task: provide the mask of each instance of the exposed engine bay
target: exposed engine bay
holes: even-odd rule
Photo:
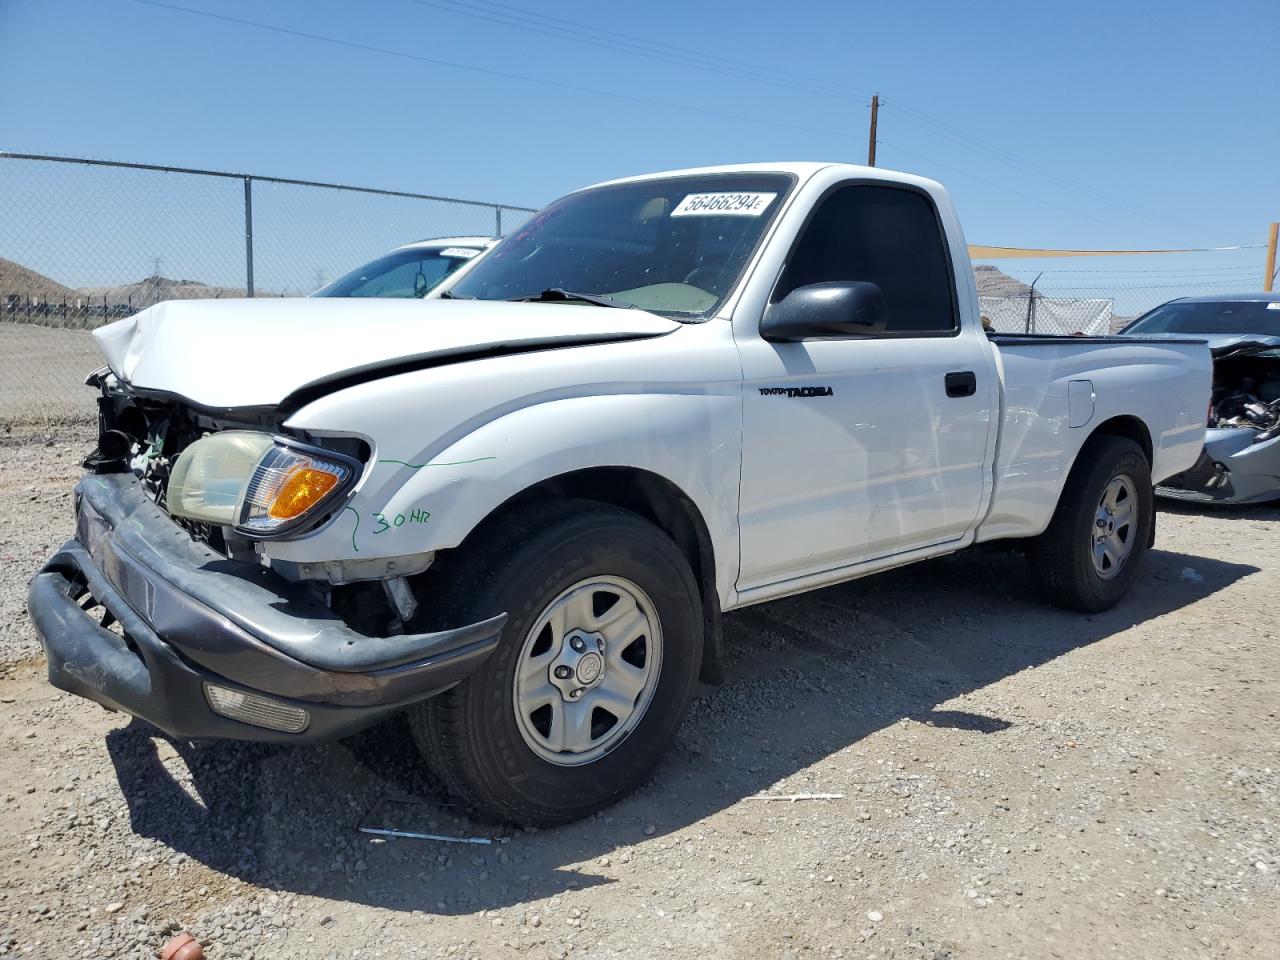
[[[1260,350],[1256,347],[1241,347],[1215,359],[1213,386],[1208,421],[1209,428],[1247,428],[1259,431],[1258,442],[1280,434],[1280,348]]]
[[[1274,337],[1264,337],[1260,341],[1244,340],[1214,349],[1214,371],[1204,448],[1196,464],[1189,470],[1164,480],[1155,492],[1165,497],[1209,503],[1236,504],[1257,503],[1280,499],[1280,345]]]
[[[97,447],[85,461],[84,466],[95,473],[134,473],[151,499],[162,508],[166,508],[169,481],[173,465],[182,451],[203,436],[225,429],[246,429],[275,431],[279,425],[270,413],[253,411],[237,414],[229,411],[219,415],[204,413],[178,400],[138,392],[121,383],[104,368],[91,374],[86,383],[102,391],[98,401],[99,438]],[[233,554],[222,532],[216,527],[175,517],[175,522],[184,527],[196,539],[229,556]]]

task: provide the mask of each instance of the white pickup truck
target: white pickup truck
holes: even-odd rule
[[[568,821],[599,809],[637,786],[676,735],[699,677],[715,681],[721,665],[721,613],[999,539],[1021,539],[1044,596],[1079,611],[1102,611],[1123,597],[1154,534],[1152,484],[1193,466],[1203,444],[1211,358],[1200,341],[989,336],[983,331],[964,236],[944,188],[921,177],[841,164],[780,163],[700,169],[607,182],[555,201],[427,301],[318,299],[167,302],[96,331],[109,365],[89,378],[100,390],[101,438],[75,494],[76,533],[32,580],[29,604],[56,686],[146,719],[175,737],[303,742],[341,736],[406,710],[425,758],[453,792],[484,815],[535,825]]]

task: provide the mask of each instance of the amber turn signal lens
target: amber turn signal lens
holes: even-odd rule
[[[268,510],[268,516],[277,520],[291,520],[300,516],[325,497],[339,482],[339,478],[334,473],[309,467],[299,467],[290,474],[274,498]]]

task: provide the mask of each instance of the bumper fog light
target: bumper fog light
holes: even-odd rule
[[[301,733],[308,727],[310,718],[306,710],[265,696],[231,689],[205,682],[204,692],[212,710],[219,715],[255,726],[287,733]]]

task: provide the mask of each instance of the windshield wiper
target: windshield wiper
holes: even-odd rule
[[[636,308],[634,304],[616,301],[608,297],[573,292],[564,290],[560,288],[549,288],[536,295],[509,298],[508,302],[581,302],[606,307],[632,309]]]
[[[436,299],[459,300],[474,300],[478,298],[471,296],[460,296],[447,290],[441,292]]]

